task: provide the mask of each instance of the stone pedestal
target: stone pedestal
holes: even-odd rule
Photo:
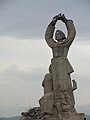
[[[66,114],[68,113],[63,113],[62,116],[62,120],[84,120],[85,116],[84,113],[70,113]]]
[[[29,116],[23,116],[19,119],[22,120],[84,120],[85,118],[85,114],[83,113],[69,113],[63,112],[65,113],[61,113],[61,116],[54,118],[56,117],[50,117],[36,118],[32,118]],[[59,117],[60,117],[60,118],[59,119]]]
[[[83,113],[62,113],[60,118],[47,118],[47,120],[84,120],[85,118],[85,114]]]

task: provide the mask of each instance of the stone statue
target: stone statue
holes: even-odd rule
[[[55,16],[48,26],[46,30],[45,37],[45,39],[47,43],[51,48],[53,53],[53,57],[51,61],[52,69],[53,88],[54,92],[55,92],[55,96],[58,112],[61,111],[75,111],[74,106],[75,103],[73,95],[71,79],[70,74],[74,71],[72,67],[67,58],[67,53],[68,55],[69,48],[75,37],[76,33],[75,27],[72,20],[68,20],[65,16],[63,13],[63,16],[60,12],[60,14]],[[66,39],[66,37],[64,33],[60,30],[57,30],[55,34],[55,39],[56,39],[55,41],[53,37],[54,33],[55,25],[58,20],[60,20],[65,23],[67,30],[68,34]],[[74,83],[76,83],[75,81]]]
[[[65,16],[65,15],[60,13],[60,14],[55,16],[48,26],[45,33],[45,39],[47,43],[52,50],[53,54],[53,58],[51,60],[50,71],[47,75],[46,73],[43,83],[44,91],[44,95],[40,100],[40,105],[42,109],[41,111],[44,111],[41,113],[45,114],[46,113],[51,115],[52,112],[52,115],[56,115],[56,114],[60,117],[61,112],[76,112],[75,107],[74,109],[75,103],[73,92],[76,88],[77,90],[77,84],[75,80],[72,80],[71,82],[71,78],[70,74],[74,71],[72,67],[67,58],[67,53],[68,55],[69,48],[73,41],[75,37],[76,33],[75,27],[72,20],[68,20]],[[67,29],[67,38],[65,35],[61,30],[56,30],[55,37],[55,41],[53,37],[54,36],[55,24],[58,22],[56,21],[60,21],[64,22]],[[47,106],[48,103],[48,110],[46,106]],[[72,84],[73,82],[73,86]]]
[[[49,67],[49,73],[46,74],[42,83],[42,85],[44,89],[44,94],[39,101],[40,107],[41,108],[36,109],[36,108],[29,111],[30,112],[22,113],[22,120],[40,120],[38,119],[45,120],[67,120],[84,120],[85,116],[83,113],[77,113],[75,109],[75,101],[73,91],[77,89],[77,84],[75,80],[71,80],[71,73],[74,72],[74,71],[67,57],[70,45],[71,45],[75,37],[76,33],[75,27],[72,20],[68,20],[65,16],[66,15],[59,13],[61,14],[56,15],[49,24],[46,30],[45,35],[45,39],[50,48],[52,49],[53,57],[51,60],[51,63]],[[54,38],[54,34],[55,26],[58,21],[60,21],[64,23],[66,27],[67,31],[67,38],[65,35],[61,30],[56,30],[55,36],[55,40]]]

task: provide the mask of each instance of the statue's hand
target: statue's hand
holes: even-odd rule
[[[64,22],[68,21],[67,20],[67,19],[63,13],[60,17],[60,21],[61,20]]]
[[[58,18],[57,14],[54,18],[53,16],[53,19],[50,24],[54,26],[55,26],[56,23],[58,19]]]
[[[51,22],[52,25],[54,26],[58,20],[60,20],[64,22],[64,24],[67,20],[64,14],[61,13],[53,17],[53,20]]]
[[[53,16],[53,21],[62,20],[60,21],[66,22],[67,20],[64,14],[61,13],[59,14],[54,17]]]
[[[61,20],[62,14],[61,13],[59,14],[54,17],[53,16],[53,20],[58,21],[56,20]]]
[[[58,19],[58,15],[57,15],[53,17],[53,21],[57,21]]]

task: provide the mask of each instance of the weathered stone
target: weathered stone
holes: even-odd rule
[[[52,82],[51,73],[47,73],[44,78],[43,83],[42,81],[42,85],[44,88],[44,94],[46,94],[53,91],[53,87]]]
[[[26,112],[22,112],[21,114],[23,116],[19,119],[22,120],[28,120],[37,119],[41,119],[42,115],[41,114],[40,107],[35,107],[30,109]]]
[[[59,110],[59,112],[64,112],[62,111],[70,112],[72,111],[73,112],[75,111],[74,107],[75,103],[73,92],[73,88],[72,86],[70,74],[73,70],[67,58],[63,57],[56,57],[58,58],[53,58],[51,62],[52,66],[52,72],[53,84],[53,88],[55,95],[55,99],[56,97],[55,101],[57,105],[58,104],[57,106]]]
[[[54,113],[54,103],[55,105],[54,100],[54,94],[55,93],[51,92],[46,94],[39,100],[41,111],[41,113],[44,115],[48,114],[49,115],[53,115]]]
[[[47,120],[84,120],[85,118],[85,114],[83,113],[64,113],[66,112],[62,113],[61,114],[62,117],[60,118],[47,118]]]

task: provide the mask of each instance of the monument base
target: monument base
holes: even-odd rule
[[[61,114],[59,115],[55,117],[56,116],[51,116],[47,115],[40,117],[41,116],[40,114],[37,118],[37,114],[35,117],[35,114],[32,118],[30,115],[25,115],[20,118],[20,120],[86,120],[85,115],[84,113],[79,113],[65,112],[61,112],[63,113],[59,113]]]
[[[43,118],[43,120],[84,120],[85,118],[85,114],[83,113],[73,113],[69,112],[71,113],[67,112],[69,113],[64,112],[63,113],[62,112],[58,118],[55,118],[51,117],[53,118],[47,117],[49,118]]]

